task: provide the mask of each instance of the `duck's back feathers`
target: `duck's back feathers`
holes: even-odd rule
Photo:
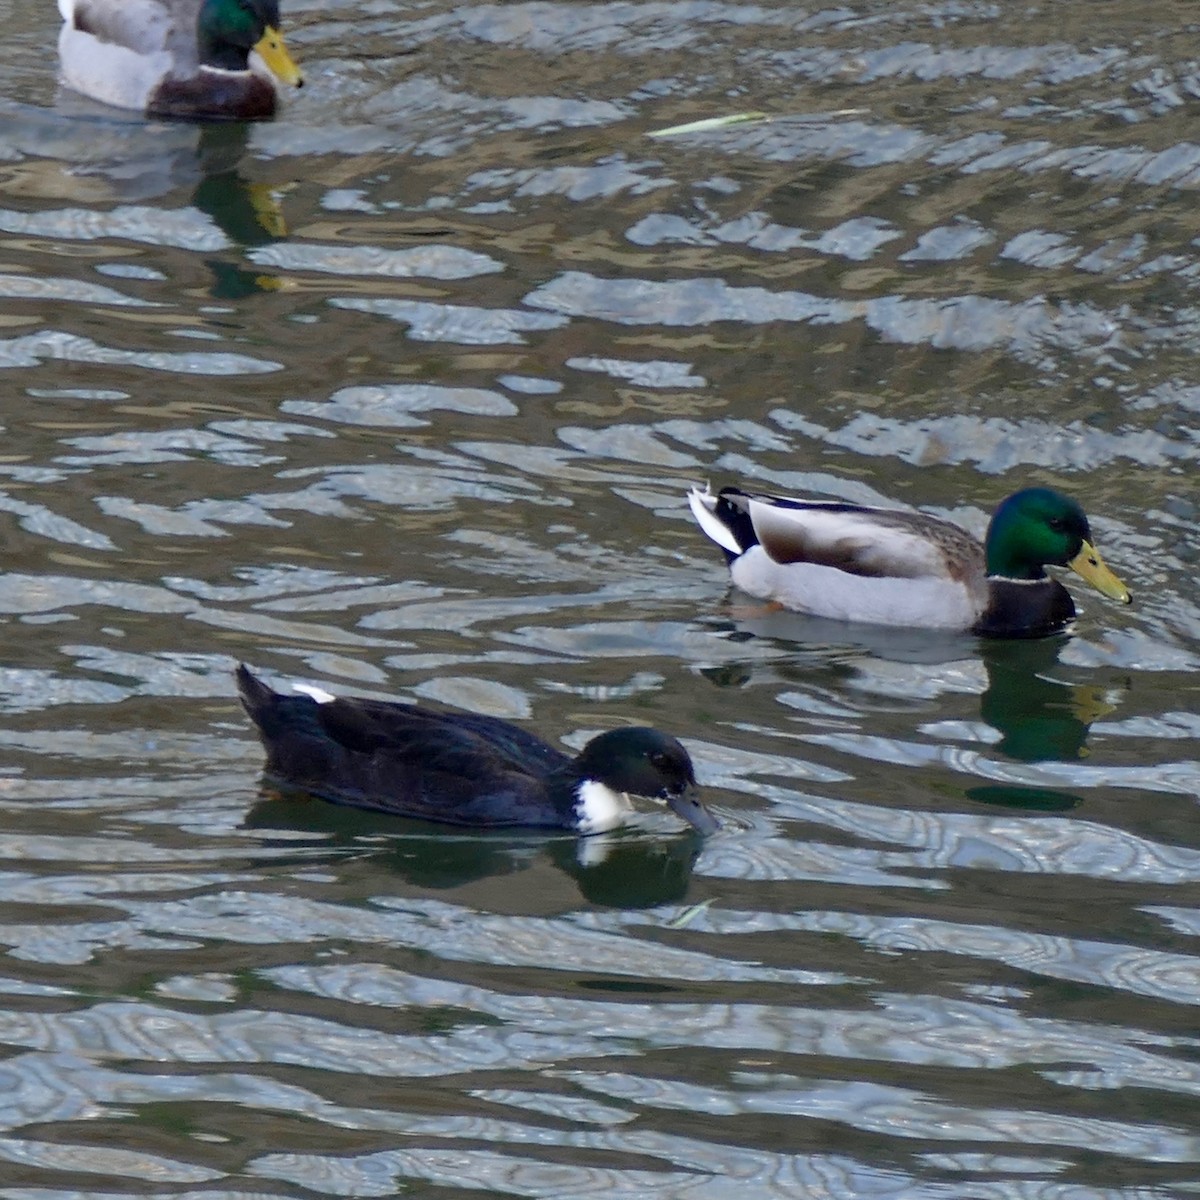
[[[959,527],[928,515],[844,503],[814,501],[767,496],[751,496],[737,489],[723,489],[717,502],[748,514],[756,539],[776,563],[811,563],[832,567],[851,574],[868,577],[965,579],[982,576],[982,549],[979,543]]]
[[[266,775],[272,779],[339,803],[447,823],[477,826],[570,827],[575,800],[567,773],[572,760],[518,727],[477,715],[436,713],[413,705],[345,699],[320,702],[307,695],[278,694],[240,665],[236,677],[243,706],[258,729],[267,754]],[[546,779],[564,771],[562,788],[547,787]]]
[[[110,0],[59,0],[59,8],[65,25],[102,43],[114,44],[140,54],[152,54],[162,51],[186,54],[189,41],[195,58],[195,30],[200,8],[200,0],[176,0],[169,6],[160,0],[120,0],[119,4]]]

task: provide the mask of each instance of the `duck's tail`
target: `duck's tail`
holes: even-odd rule
[[[694,486],[687,496],[692,513],[703,532],[715,542],[725,553],[728,562],[732,562],[758,541],[748,514],[743,509],[730,502],[729,496],[742,495],[737,489],[727,488],[715,496],[707,486],[703,489]]]
[[[244,664],[238,664],[235,675],[240,700],[250,719],[258,726],[262,726],[265,712],[279,699],[279,695],[267,685],[253,675]]]
[[[336,698],[319,688],[309,685],[298,684],[293,688],[296,694],[278,693],[257,677],[243,664],[238,664],[235,674],[239,696],[243,707],[265,742],[282,737],[286,732],[325,737],[321,714],[324,706],[333,703]]]

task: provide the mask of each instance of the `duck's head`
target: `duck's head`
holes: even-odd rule
[[[985,541],[987,575],[1019,580],[1035,580],[1044,578],[1044,565],[1066,565],[1107,597],[1125,603],[1131,603],[1131,594],[1124,584],[1105,564],[1092,543],[1088,520],[1078,502],[1051,489],[1036,487],[1017,492],[1005,499],[993,515]]]
[[[686,750],[678,740],[651,728],[627,727],[605,732],[590,740],[576,760],[576,766],[585,780],[593,781],[614,792],[631,794],[662,801],[675,813],[703,834],[710,834],[719,828],[719,822],[700,801],[692,762]]]
[[[280,81],[298,87],[303,85],[303,76],[284,44],[280,29],[279,0],[204,0],[199,16],[197,29],[200,60],[206,65],[232,71],[247,71],[250,51],[256,51],[269,69]]]

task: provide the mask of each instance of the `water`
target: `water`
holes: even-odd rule
[[[0,682],[0,947],[0,1196],[5,1198],[318,1196],[1115,1198],[1174,1197],[1200,1191],[1195,1011],[1200,982],[1197,532],[1200,25],[1178,4],[888,5],[289,3],[284,17],[310,83],[272,124],[249,129],[148,125],[56,89],[54,6],[0,2],[8,43],[0,73],[0,609],[8,632]],[[229,676],[234,661],[366,694],[416,696],[525,721],[570,746],[621,721],[658,724],[686,739],[725,831],[702,845],[655,811],[606,841],[434,831],[270,796]],[[1072,585],[1083,612],[1074,637],[1025,645],[863,630],[771,612],[728,591],[719,555],[691,524],[682,496],[704,479],[924,507],[979,531],[1002,495],[1030,482],[1059,486],[1084,502],[1104,556],[1135,592],[1128,610]],[[657,139],[651,132],[742,111],[771,118]]]

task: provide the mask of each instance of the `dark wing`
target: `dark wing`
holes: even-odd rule
[[[425,819],[473,826],[564,825],[571,814],[558,811],[546,786],[547,778],[571,761],[536,737],[498,720],[471,714],[444,713],[406,704],[348,699],[319,702],[308,696],[277,694],[241,667],[238,673],[239,692],[267,752],[266,775],[338,803]]]
[[[321,770],[301,779],[282,762],[276,776],[336,802],[405,816],[471,826],[563,826],[570,814],[554,807],[544,776],[515,768],[490,753],[486,747],[459,736],[448,741],[444,730],[431,726],[426,730],[413,729],[404,735],[394,735],[370,750],[347,747],[332,739]],[[332,714],[331,732],[342,731],[342,714]]]
[[[367,700],[338,700],[322,706],[323,717],[330,729],[349,739],[364,739],[372,746],[422,735],[468,754],[487,754],[491,760],[501,759],[514,770],[546,773],[567,766],[568,757],[536,735],[507,721],[475,713],[437,710],[410,704]]]

